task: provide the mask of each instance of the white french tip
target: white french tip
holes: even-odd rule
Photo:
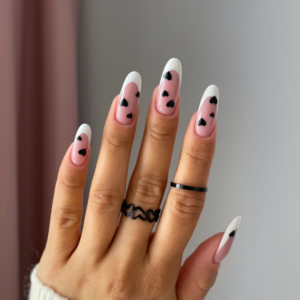
[[[182,77],[182,65],[179,59],[175,58],[171,58],[166,64],[163,71],[161,80],[163,80],[163,75],[167,72],[173,70],[174,70],[178,73],[180,81],[180,85],[181,85]]]
[[[229,238],[230,238],[229,235],[232,231],[236,231],[239,227],[241,222],[241,216],[238,216],[234,218],[228,226],[225,232],[218,248],[218,250],[222,248]]]
[[[84,123],[85,124],[83,124],[79,127],[75,136],[75,141],[79,135],[84,133],[85,134],[87,135],[89,142],[89,146],[91,142],[91,129],[89,125]]]
[[[121,94],[123,90],[130,82],[134,82],[137,86],[138,88],[138,90],[141,94],[142,81],[141,77],[139,73],[135,71],[133,71],[129,73],[125,79],[125,80],[122,87],[120,94]]]
[[[209,97],[213,97],[215,96],[217,98],[218,102],[219,105],[219,90],[217,86],[215,85],[211,85],[209,86],[208,86],[204,92],[199,105],[199,110],[200,108],[203,104],[205,100]],[[217,111],[218,109],[218,104],[217,106]]]

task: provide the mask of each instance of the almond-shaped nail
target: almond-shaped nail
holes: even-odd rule
[[[180,89],[182,77],[182,66],[180,60],[176,58],[172,58],[166,64],[162,74],[158,91],[156,105],[157,109],[161,114],[166,115],[172,115],[174,112]]]
[[[87,124],[82,124],[77,131],[73,145],[73,148],[71,158],[72,162],[76,165],[79,166],[83,165],[86,159],[87,153],[89,149],[91,140],[91,129],[89,125]]]
[[[241,220],[241,216],[237,216],[239,217],[234,218],[232,222],[230,223],[225,232],[219,245],[218,249],[215,254],[214,259],[214,263],[218,264],[219,263],[226,257],[230,250],[234,240],[237,230],[239,227]]]
[[[219,101],[219,91],[216,85],[211,85],[209,86],[208,86],[204,93],[200,102],[195,126],[195,130],[198,135],[202,137],[208,137],[211,133],[216,121]]]
[[[134,116],[136,112],[141,92],[141,85],[142,81],[139,73],[134,71],[128,74],[124,82],[119,96],[117,109],[116,110],[116,120],[120,123],[124,125],[128,125],[132,123]]]

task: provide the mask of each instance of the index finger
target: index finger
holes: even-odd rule
[[[210,169],[214,154],[216,138],[216,118],[219,95],[218,88],[212,84],[205,91],[201,100],[198,112],[192,117],[185,136],[178,166],[174,180],[175,183],[194,187],[206,187],[208,180]],[[180,257],[192,235],[204,206],[206,193],[201,192],[175,188],[172,187],[167,198],[159,224],[149,249],[150,254],[155,253],[155,257],[162,255],[164,260],[171,260],[176,257]]]

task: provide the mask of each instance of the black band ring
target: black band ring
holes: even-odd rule
[[[171,187],[187,190],[201,192],[207,192],[208,188],[206,187],[202,188],[204,187],[194,187],[180,184],[172,182],[170,183]]]
[[[157,222],[158,221],[161,210],[162,209],[158,209],[154,211],[151,209],[149,209],[146,213],[140,206],[136,206],[133,204],[127,204],[124,199],[122,205],[121,212],[127,217],[129,217],[134,220],[138,218],[142,220],[143,221],[147,221],[151,223],[153,222]],[[138,211],[140,211],[140,213],[136,215],[134,214]],[[127,212],[129,208],[130,210],[131,211]],[[153,216],[153,217],[151,216],[152,214]]]

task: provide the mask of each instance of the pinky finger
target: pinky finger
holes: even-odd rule
[[[52,257],[61,261],[65,261],[75,249],[78,243],[80,236],[80,228],[83,210],[83,194],[88,168],[88,164],[90,156],[90,150],[91,130],[89,125],[83,123],[79,128],[75,136],[74,143],[69,147],[61,164],[56,184],[52,208],[49,233],[46,248],[46,252]]]
[[[223,260],[228,253],[234,240],[235,234],[240,223],[241,217],[239,216],[234,219],[229,225],[224,233],[218,233],[202,243],[190,257],[185,262],[180,271],[176,287],[177,299],[182,300],[203,300],[216,281],[221,260]]]

